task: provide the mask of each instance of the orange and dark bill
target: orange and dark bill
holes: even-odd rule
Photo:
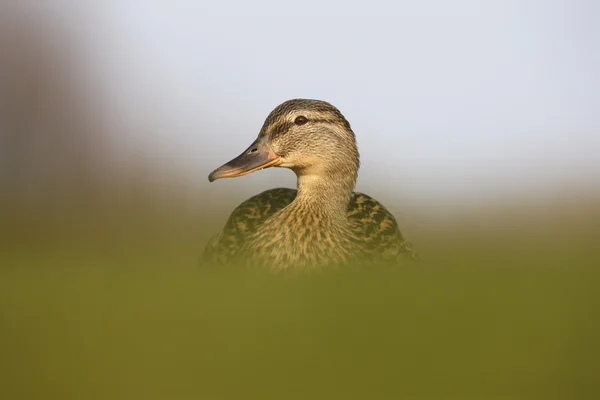
[[[222,178],[226,178],[242,176],[258,170],[274,166],[279,166],[282,161],[279,155],[271,150],[267,143],[266,137],[264,136],[252,143],[249,148],[237,157],[213,171],[208,178],[210,182]]]

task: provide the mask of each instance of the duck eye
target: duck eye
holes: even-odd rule
[[[303,125],[307,123],[308,121],[308,119],[304,116],[297,116],[294,122],[297,125]]]

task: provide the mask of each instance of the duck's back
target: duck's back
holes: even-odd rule
[[[239,205],[231,214],[221,233],[212,238],[206,247],[204,255],[205,261],[209,263],[226,264],[239,255],[244,243],[253,232],[264,223],[264,221],[275,213],[288,205],[295,199],[297,191],[293,189],[285,188],[276,188],[265,191],[250,198]]]
[[[286,188],[277,188],[268,190],[254,196],[240,204],[231,214],[222,232],[211,240],[208,244],[205,251],[205,260],[210,263],[224,264],[238,256],[246,240],[254,232],[271,216],[288,205],[295,199],[298,190]],[[355,237],[354,240],[363,253],[375,256],[380,259],[393,261],[405,258],[416,258],[409,243],[405,241],[392,214],[381,204],[369,196],[355,191],[348,207],[348,217]]]
[[[385,261],[402,261],[408,259],[416,260],[417,258],[409,242],[405,240],[400,231],[397,223],[393,215],[379,202],[366,194],[354,192],[348,208],[348,217],[356,237],[357,245],[361,248],[362,252],[369,256],[373,259]]]

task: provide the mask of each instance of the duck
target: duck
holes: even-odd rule
[[[275,271],[312,269],[355,264],[391,263],[396,264],[418,259],[410,243],[405,240],[393,215],[380,203],[368,195],[354,191],[360,164],[356,138],[349,122],[336,107],[325,101],[310,99],[291,99],[277,106],[267,117],[254,142],[240,155],[211,172],[208,178],[210,182],[225,178],[239,177],[271,167],[289,168],[297,176],[297,189],[275,188],[260,193],[241,203],[231,214],[222,231],[211,239],[205,248],[204,259],[208,264],[259,266]]]

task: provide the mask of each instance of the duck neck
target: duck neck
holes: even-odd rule
[[[297,172],[297,178],[298,192],[294,202],[295,206],[304,209],[305,212],[313,214],[324,224],[334,223],[335,224],[346,224],[348,205],[352,195],[356,179],[356,174],[340,173],[320,174],[305,172]]]

